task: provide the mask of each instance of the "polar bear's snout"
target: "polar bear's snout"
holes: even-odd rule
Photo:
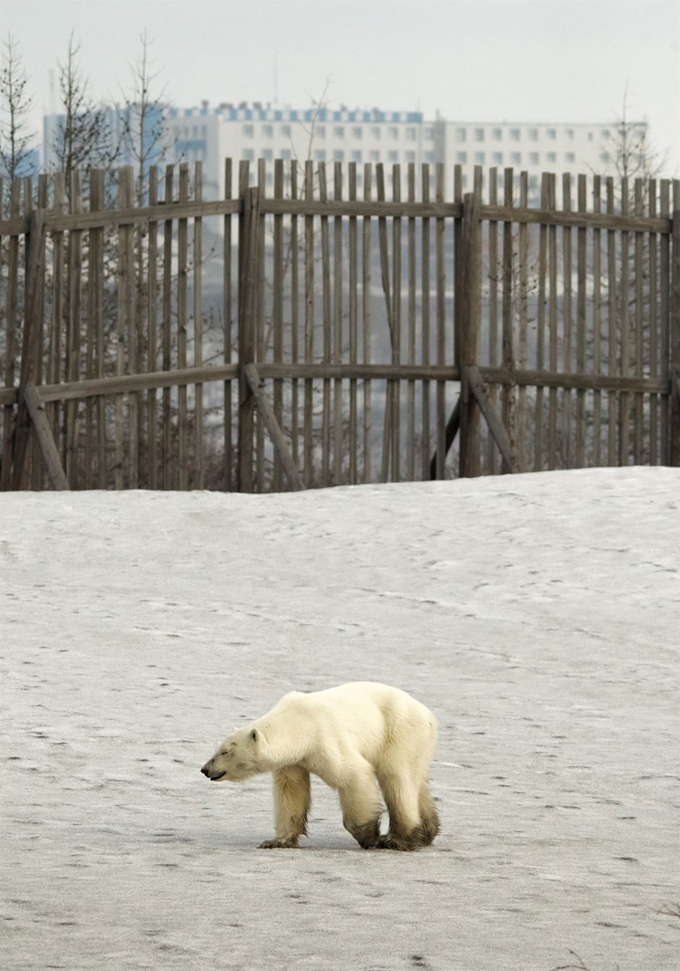
[[[216,769],[214,765],[214,759],[210,759],[199,771],[212,781],[218,781],[226,775],[226,772],[220,769]]]

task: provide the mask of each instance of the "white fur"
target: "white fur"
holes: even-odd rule
[[[356,682],[309,694],[293,692],[283,697],[270,711],[248,727],[229,735],[201,771],[213,781],[240,781],[257,773],[273,772],[276,837],[262,846],[296,846],[298,837],[306,832],[306,821],[311,802],[309,773],[316,775],[339,793],[344,825],[362,845],[409,850],[430,843],[438,830],[438,818],[430,797],[427,777],[438,731],[434,716],[425,706],[401,690],[380,683]],[[390,813],[390,833],[380,838],[378,826],[382,805],[376,781],[383,793]]]

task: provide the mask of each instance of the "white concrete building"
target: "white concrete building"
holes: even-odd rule
[[[252,106],[224,104],[213,110],[204,105],[196,109],[168,109],[167,122],[174,145],[174,160],[193,161],[200,158],[204,164],[204,185],[213,198],[224,191],[224,158],[233,158],[235,171],[241,159],[251,160],[251,182],[256,181],[257,159],[264,159],[267,164],[266,185],[270,191],[273,187],[273,162],[276,158],[348,163],[357,163],[357,192],[363,196],[363,166],[366,162],[409,165],[443,161],[440,123],[425,123],[422,113],[349,110],[276,108],[262,107],[257,103]]]
[[[398,162],[402,168],[402,199],[405,195],[407,165],[445,163],[445,199],[453,197],[453,166],[462,165],[464,193],[473,189],[475,165],[483,167],[485,195],[490,167],[498,169],[499,197],[502,201],[503,170],[511,166],[517,181],[522,170],[528,173],[530,202],[537,204],[542,172],[612,175],[616,173],[616,146],[619,141],[616,123],[585,123],[467,122],[438,118],[428,122],[421,112],[318,108],[297,109],[264,106],[259,103],[222,104],[212,109],[205,101],[199,108],[163,108],[167,130],[165,162],[203,161],[204,199],[215,199],[224,195],[224,158],[233,158],[233,187],[236,191],[239,160],[251,160],[251,183],[257,179],[257,159],[267,162],[266,189],[273,192],[273,159],[357,163],[357,194],[363,198],[363,165],[383,162],[387,169],[386,197],[391,198],[391,166]],[[44,117],[44,145],[52,144],[58,116]],[[633,144],[647,137],[647,122],[635,122],[630,125]],[[43,151],[46,171],[54,168],[49,150]],[[120,128],[120,120],[112,117],[111,129]],[[328,172],[329,192],[332,197],[332,171]],[[416,199],[420,197],[420,174],[418,170]],[[431,197],[435,191],[432,177]]]
[[[467,122],[441,119],[428,122],[420,112],[391,112],[354,110],[270,108],[255,104],[251,106],[223,104],[217,108],[169,109],[167,119],[175,145],[175,159],[203,159],[206,188],[211,194],[223,193],[223,158],[271,161],[275,158],[358,163],[358,192],[363,193],[361,180],[364,163],[402,164],[402,195],[408,163],[445,163],[446,198],[452,198],[453,166],[461,164],[463,172],[463,191],[472,191],[475,166],[483,166],[485,186],[490,168],[498,169],[499,191],[502,195],[503,170],[511,166],[517,179],[523,170],[528,174],[530,198],[536,202],[542,172],[615,175],[617,130],[615,123],[585,123]],[[647,136],[646,122],[633,124],[637,136]],[[267,187],[273,185],[273,166],[267,164]]]
[[[548,123],[475,122],[471,123],[447,121],[445,125],[445,159],[448,170],[458,163],[463,167],[463,191],[472,191],[475,165],[483,166],[485,186],[488,179],[488,170],[494,166],[497,170],[499,202],[503,200],[504,168],[512,167],[516,182],[521,171],[527,171],[530,199],[536,202],[540,189],[541,173],[550,172],[560,176],[564,173],[615,175],[617,133],[615,124],[571,123],[566,124]],[[636,132],[646,134],[646,123],[635,123]]]

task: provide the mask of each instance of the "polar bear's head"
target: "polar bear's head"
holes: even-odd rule
[[[254,727],[246,729],[236,730],[220,745],[211,759],[201,768],[201,772],[212,781],[242,781],[261,771],[261,755],[260,748],[263,740],[260,731]]]

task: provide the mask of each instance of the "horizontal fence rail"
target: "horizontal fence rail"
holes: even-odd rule
[[[204,201],[202,166],[169,166],[136,175],[131,168],[16,180],[0,190],[0,488],[213,488],[260,491],[602,465],[680,464],[680,196],[678,182],[546,175],[533,187],[526,173],[476,169],[472,186],[465,185],[461,169],[284,162],[233,165],[225,161],[223,199]]]

